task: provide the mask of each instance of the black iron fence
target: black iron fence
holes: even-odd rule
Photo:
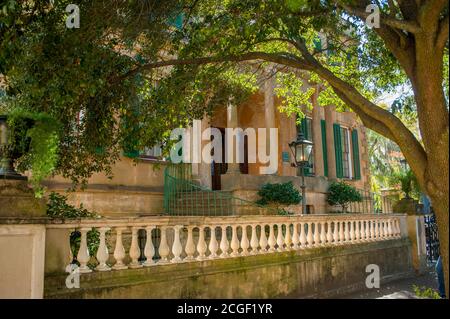
[[[425,227],[426,245],[427,259],[428,263],[432,263],[436,262],[439,256],[439,242],[438,231],[435,214],[424,215]]]

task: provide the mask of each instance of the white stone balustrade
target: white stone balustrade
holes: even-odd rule
[[[47,225],[47,230],[66,228],[81,233],[80,246],[76,259],[80,264],[80,273],[95,271],[114,271],[135,268],[223,258],[243,257],[260,254],[295,251],[340,245],[363,244],[369,242],[398,239],[407,235],[402,230],[404,215],[338,215],[327,215],[265,216],[201,217],[146,217],[127,219],[105,219],[66,221],[62,224],[54,223]],[[100,237],[96,256],[90,256],[87,233],[92,230],[98,230]],[[124,244],[124,235],[131,237],[131,243]],[[89,267],[88,263],[96,259],[96,267]],[[114,247],[107,241],[115,237]],[[142,233],[146,234],[146,238],[139,237]]]

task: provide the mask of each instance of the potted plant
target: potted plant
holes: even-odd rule
[[[362,202],[362,195],[358,192],[356,188],[342,181],[343,182],[333,182],[328,189],[327,200],[328,203],[333,206],[341,206],[342,210],[341,213],[346,213],[349,204],[353,202]]]
[[[282,207],[284,206],[295,205],[301,203],[302,197],[298,190],[294,188],[292,182],[288,182],[286,183],[270,183],[264,184],[258,192],[258,194],[261,198],[257,202],[257,204],[262,205],[274,205],[279,215],[286,215],[290,214]]]
[[[59,139],[59,124],[54,118],[45,113],[35,113],[19,108],[11,110],[7,115],[0,115],[0,178],[9,179],[28,179],[15,171],[21,172],[30,171],[31,175],[30,181],[35,191],[36,197],[42,197],[43,191],[40,182],[54,171],[57,164],[57,155]]]
[[[19,118],[15,118],[12,127],[8,120],[10,120],[7,115],[0,115],[0,178],[9,179],[17,179],[26,180],[26,177],[16,172],[14,165],[17,159],[18,159],[29,151],[30,139],[26,133],[33,125],[33,120],[25,117]]]

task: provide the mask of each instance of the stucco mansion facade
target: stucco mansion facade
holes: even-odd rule
[[[365,127],[353,112],[337,112],[334,106],[320,106],[317,101],[317,89],[312,98],[313,110],[302,109],[307,117],[301,121],[301,125],[296,124],[296,115],[288,116],[278,110],[282,102],[274,93],[275,82],[273,78],[264,81],[257,92],[241,105],[230,105],[217,109],[213,115],[201,119],[201,130],[214,126],[224,132],[224,128],[278,128],[278,166],[275,174],[260,174],[261,163],[247,163],[219,164],[191,163],[192,179],[203,188],[219,192],[227,192],[236,197],[253,202],[258,199],[257,192],[265,183],[280,183],[291,181],[299,191],[301,179],[299,169],[293,165],[293,158],[288,144],[296,138],[299,129],[303,131],[307,139],[313,141],[314,145],[310,161],[311,166],[306,172],[306,198],[308,214],[324,214],[334,209],[326,203],[326,193],[331,180],[344,180],[358,189],[367,193],[370,189],[370,177]],[[83,203],[84,207],[95,211],[104,216],[162,215],[166,213],[164,206],[164,170],[170,163],[161,157],[161,150],[157,146],[148,148],[137,160],[124,157],[114,165],[112,180],[102,174],[95,174],[90,180],[86,190],[70,193],[69,198],[75,204]],[[68,182],[57,176],[46,182],[49,191],[63,192],[70,186]],[[301,213],[301,205],[291,208],[292,212]]]

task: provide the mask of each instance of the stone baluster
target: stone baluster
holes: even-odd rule
[[[319,222],[314,222],[314,240],[313,247],[317,247],[320,246],[320,239],[319,226]]]
[[[159,253],[161,257],[159,263],[162,264],[168,263],[169,260],[168,259],[170,252],[170,250],[167,241],[167,236],[166,231],[167,233],[167,227],[163,226],[160,230],[161,234],[161,240],[159,248]]]
[[[355,233],[354,226],[354,222],[352,219],[350,222],[350,232],[349,241],[352,242],[355,240]]]
[[[391,220],[391,230],[392,228],[391,232],[392,230],[391,236],[392,238],[396,238],[397,236],[396,223],[396,219],[394,218],[392,219]]]
[[[384,239],[389,239],[390,236],[389,231],[389,221],[388,219],[384,219]]]
[[[298,224],[294,222],[293,225],[292,242],[292,248],[295,249],[295,250],[300,248],[299,245],[300,241],[299,239],[298,228]]]
[[[81,234],[80,247],[77,256],[77,260],[80,264],[79,271],[81,273],[88,273],[92,271],[87,265],[90,259],[90,256],[87,243],[87,232],[91,230],[93,228],[89,227],[84,227],[79,229],[79,230]]]
[[[327,223],[327,230],[326,239],[327,245],[331,245],[333,240],[332,223],[333,222],[329,221]]]
[[[277,241],[276,239],[277,246],[276,251],[283,251],[284,249],[283,244],[284,246],[284,241],[282,231],[282,224],[277,224]]]
[[[394,219],[389,219],[388,222],[388,230],[389,238],[393,238],[394,236],[393,220]]]
[[[381,236],[381,231],[379,225],[380,227],[379,223],[379,220],[375,220],[374,222],[375,226],[374,225],[375,229],[375,235],[374,240],[379,240]]]
[[[351,238],[350,235],[350,229],[349,222],[347,221],[343,223],[345,224],[344,236],[344,240],[346,244],[347,243],[350,241]]]
[[[300,248],[302,249],[306,249],[307,239],[305,231],[305,224],[306,223],[302,222],[300,224]]]
[[[195,252],[195,244],[193,238],[193,232],[194,226],[187,226],[187,231],[188,231],[186,244],[185,246],[185,250],[186,256],[184,260],[185,261],[191,261],[195,260],[194,256]]]
[[[231,256],[234,257],[238,256],[239,254],[239,242],[237,234],[237,227],[238,226],[234,225],[232,227],[232,232],[231,247],[232,251]]]
[[[290,250],[292,249],[291,244],[292,246],[292,239],[290,229],[290,224],[288,223],[284,226],[286,226],[286,232],[284,240],[285,248],[286,250]]]
[[[199,236],[197,246],[197,250],[198,254],[197,259],[198,260],[200,261],[205,259],[206,257],[207,246],[206,244],[204,232],[204,226],[200,226],[198,227],[199,231]]]
[[[307,238],[306,236],[307,242],[307,247],[309,248],[313,247],[313,239],[312,224],[313,223],[309,222],[307,224]]]
[[[370,222],[371,221],[367,220],[365,222],[365,241],[369,241],[370,239]]]
[[[326,235],[325,226],[325,222],[321,222],[320,225],[320,244],[321,246],[325,246],[326,244]]]
[[[371,220],[371,233],[370,240],[372,241],[376,240],[377,236],[376,229],[376,222],[375,220]]]
[[[106,242],[106,232],[110,230],[110,228],[106,227],[100,227],[98,230],[100,234],[99,242],[99,246],[97,250],[96,258],[99,263],[95,269],[98,271],[109,271],[112,269],[105,263],[108,261],[109,257],[109,253],[108,248]]]
[[[361,240],[361,236],[360,225],[361,221],[357,220],[355,222],[355,240],[356,242],[360,242]]]
[[[152,236],[152,231],[157,227],[153,226],[147,226],[146,229],[146,243],[144,249],[144,254],[146,258],[146,261],[142,264],[147,267],[152,266],[156,264],[153,259],[153,258],[155,254],[155,247],[153,243]]]
[[[126,255],[122,240],[122,232],[127,229],[125,228],[127,227],[117,227],[115,228],[116,236],[116,240],[115,247],[113,255],[116,262],[113,266],[112,269],[117,270],[121,270],[126,269],[129,267],[128,266],[124,264],[123,260],[126,256]]]
[[[334,221],[333,224],[334,222],[333,235],[333,243],[334,245],[338,245],[339,243],[339,221]]]
[[[270,229],[269,234],[268,244],[269,246],[269,252],[274,252],[275,250],[276,240],[274,234],[274,230],[275,224],[269,224]]]
[[[174,256],[171,260],[172,263],[176,263],[182,261],[181,255],[183,251],[183,249],[180,238],[180,229],[182,229],[182,225],[177,225],[173,227],[174,233],[174,240],[172,246],[172,253]]]
[[[242,225],[241,227],[242,231],[242,235],[241,239],[240,246],[242,250],[241,255],[246,256],[249,254],[248,249],[250,245],[249,246],[249,241],[247,235],[247,225]]]
[[[339,224],[339,244],[344,244],[345,240],[345,232],[344,228],[346,228],[345,222],[344,221],[340,221]]]
[[[268,246],[268,242],[265,230],[265,224],[262,224],[260,230],[260,241],[259,239],[260,252],[264,253],[268,251],[267,246]]]
[[[253,255],[258,253],[258,250],[259,242],[257,237],[256,228],[257,225],[256,224],[252,224],[251,227],[252,227],[252,231],[250,243],[251,249],[250,254],[252,254]]]
[[[383,240],[385,236],[385,231],[384,224],[383,220],[379,220],[377,224],[378,224],[379,232],[379,239]]]
[[[395,237],[397,238],[401,238],[400,222],[398,218],[396,218],[395,221]]]
[[[210,252],[209,258],[213,259],[218,257],[217,253],[219,246],[218,248],[218,244],[216,236],[216,227],[218,226],[213,226],[211,227],[210,228],[211,236],[208,248]]]
[[[130,268],[139,268],[143,265],[139,263],[138,259],[140,256],[140,250],[138,244],[138,235],[139,227],[132,227],[132,240],[129,252],[129,255],[131,259],[131,263],[129,265]]]
[[[228,226],[224,225],[220,227],[222,231],[220,245],[221,253],[220,257],[223,258],[225,258],[229,256],[228,252],[229,248],[229,243],[227,237],[227,227]]]

